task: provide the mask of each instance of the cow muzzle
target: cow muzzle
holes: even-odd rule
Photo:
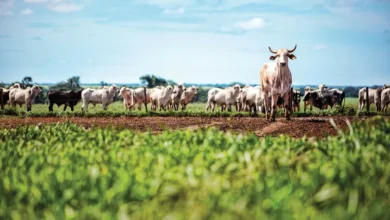
[[[280,65],[281,67],[285,67],[286,65],[286,63],[285,62],[281,62]]]

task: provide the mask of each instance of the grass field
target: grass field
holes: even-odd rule
[[[156,115],[161,116],[249,116],[249,114],[245,112],[224,112],[220,111],[219,107],[215,107],[215,112],[205,111],[206,103],[190,103],[187,107],[186,111],[179,110],[178,112],[170,111],[159,111],[146,113],[143,105],[141,112],[140,110],[131,111],[125,111],[122,102],[118,101],[109,105],[108,110],[104,111],[101,105],[97,104],[95,107],[91,104],[90,104],[88,113],[82,113],[81,108],[81,103],[78,103],[75,107],[75,111],[72,113],[69,107],[64,113],[63,106],[60,107],[54,106],[54,112],[52,113],[48,111],[48,105],[44,104],[34,104],[31,113],[26,114],[25,106],[20,107],[17,105],[16,110],[11,107],[7,106],[5,111],[0,111],[0,115],[7,116],[5,115],[34,116],[110,116],[152,116]],[[310,116],[333,115],[356,115],[358,106],[358,102],[357,98],[346,98],[345,107],[347,108],[338,108],[337,106],[332,109],[328,108],[327,110],[319,110],[315,108],[311,111],[308,108],[305,114],[302,101],[301,103],[301,108],[300,112],[295,112],[293,116]],[[370,106],[371,115],[377,114],[374,105]],[[147,107],[150,108],[150,103]],[[365,111],[363,111],[364,115]]]
[[[70,123],[63,123],[47,126],[19,127],[15,129],[0,129],[0,219],[205,219],[390,219],[390,119],[377,117],[356,123],[347,132],[322,140],[293,139],[285,136],[274,138],[268,137],[260,140],[255,136],[232,135],[213,129],[206,130],[168,131],[158,135],[147,133],[137,133],[124,129],[85,129]]]

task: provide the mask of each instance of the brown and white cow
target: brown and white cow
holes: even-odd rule
[[[286,49],[281,49],[274,51],[269,47],[270,52],[276,55],[270,57],[270,60],[274,60],[274,62],[270,62],[263,65],[260,74],[260,84],[262,85],[264,101],[265,101],[265,106],[268,106],[268,99],[269,93],[272,97],[271,104],[271,120],[275,121],[276,112],[277,108],[277,100],[279,95],[284,98],[285,113],[285,117],[289,120],[289,110],[291,113],[291,109],[288,102],[289,99],[292,81],[292,76],[290,70],[288,66],[288,59],[296,60],[296,56],[291,53],[295,51],[297,45],[295,45],[294,49],[290,50]],[[266,118],[269,118],[268,108],[266,108]]]

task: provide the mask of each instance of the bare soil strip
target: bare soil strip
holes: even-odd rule
[[[227,132],[247,134],[251,133],[260,137],[269,136],[287,135],[296,138],[300,138],[304,136],[311,137],[326,138],[324,137],[337,135],[337,130],[330,124],[329,120],[333,118],[336,124],[340,129],[344,130],[348,128],[346,120],[352,122],[358,120],[363,120],[363,118],[349,117],[319,117],[295,118],[288,120],[279,117],[276,122],[271,122],[263,118],[253,118],[247,117],[241,118],[237,117],[229,118],[188,117],[117,117],[113,118],[107,117],[96,117],[92,118],[78,117],[72,117],[68,118],[62,117],[33,117],[31,118],[0,118],[0,128],[11,128],[22,125],[28,125],[51,124],[68,120],[73,123],[80,125],[86,128],[95,127],[112,127],[129,129],[137,131],[151,131],[154,133],[158,133],[164,130],[201,129],[203,128],[214,127]]]

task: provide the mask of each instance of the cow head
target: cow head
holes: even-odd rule
[[[276,51],[274,51],[269,47],[270,52],[277,55],[273,56],[272,57],[271,55],[270,60],[276,60],[278,68],[279,67],[287,67],[288,63],[288,58],[293,60],[297,58],[296,57],[294,54],[291,53],[294,52],[296,49],[297,45],[295,45],[294,49],[290,50],[286,49],[280,49]]]
[[[190,88],[192,93],[194,94],[198,94],[196,93],[198,92],[196,87],[194,86],[193,86]]]
[[[32,88],[29,88],[29,92],[28,90],[30,96],[36,97],[42,90],[41,89],[38,85],[34,84]]]
[[[234,85],[230,88],[234,91],[232,91],[234,95],[238,95],[239,94],[241,89],[240,85],[236,84]]]

